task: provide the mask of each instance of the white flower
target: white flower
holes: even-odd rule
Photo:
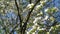
[[[34,34],[35,34],[35,32],[31,33]]]
[[[45,0],[46,3],[48,0]]]
[[[32,8],[34,4],[32,3],[30,4],[28,4],[27,8]]]
[[[26,33],[29,34],[29,32]]]
[[[49,16],[47,16],[46,15],[45,20],[47,20]]]
[[[0,11],[3,12],[3,10]]]
[[[41,4],[45,3],[46,1],[47,0],[43,1],[40,1]]]
[[[9,3],[8,1],[7,4]]]
[[[34,19],[36,20],[33,21],[33,23],[35,23],[40,19],[43,17],[38,17]]]
[[[41,5],[37,5],[36,8],[41,7]]]
[[[5,7],[5,5],[0,5],[3,7]]]
[[[41,30],[45,30],[47,28],[40,28],[42,29],[38,29]]]
[[[44,5],[41,4],[36,6],[36,10],[38,10],[42,9],[42,6]]]
[[[45,12],[49,11],[48,10],[48,9],[49,8],[45,9]]]

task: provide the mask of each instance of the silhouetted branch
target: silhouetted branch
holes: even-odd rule
[[[29,0],[30,5],[32,2],[32,0]]]
[[[55,22],[50,26],[55,26],[57,23],[57,21],[53,21]]]
[[[19,11],[19,8],[16,0],[15,0],[15,4],[17,8],[18,14],[20,21],[21,22],[22,22],[21,15]]]
[[[21,15],[19,11],[19,6],[18,8],[17,0],[15,0],[15,4],[17,8],[18,13],[18,17],[17,18],[19,17],[20,23],[15,25],[12,30],[9,34],[11,34],[14,30],[17,26],[18,27],[19,24],[21,29],[22,25],[22,20]]]
[[[50,26],[55,26],[57,23],[56,19],[55,19],[53,24]],[[52,16],[55,18],[53,15]]]
[[[32,10],[28,13],[26,22],[25,22],[23,26],[24,30],[23,28],[24,31],[23,32],[24,34],[27,26],[27,23],[33,10],[36,5],[41,1],[39,0],[38,0],[31,9]]]

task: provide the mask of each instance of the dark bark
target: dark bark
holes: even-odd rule
[[[57,23],[57,21],[53,21],[55,22],[50,26],[55,26]]]
[[[32,0],[29,0],[30,5],[32,2]]]
[[[15,0],[15,4],[17,8],[18,13],[18,17],[17,18],[19,17],[20,23],[15,25],[12,30],[9,34],[11,34],[14,30],[17,26],[18,27],[19,24],[20,26],[20,32],[22,32],[22,20],[21,15],[19,11],[19,7],[17,3],[17,0]]]
[[[24,23],[23,28],[23,34],[24,34],[27,27],[27,23],[33,10],[36,5],[41,1],[39,0],[38,0],[31,9],[32,10],[28,13],[26,22]]]
[[[27,28],[27,23],[33,10],[36,5],[41,1],[39,0],[37,1],[31,9],[31,10],[32,11],[28,12],[27,19],[22,28],[22,22],[21,15],[19,13],[19,8],[16,0],[15,0],[15,4],[17,8],[18,14],[20,21],[20,27],[21,29],[20,28],[21,32],[20,30],[21,34],[25,34],[26,26]],[[15,26],[14,27],[10,33],[11,34],[11,32],[15,31],[14,30],[19,24],[15,24],[17,25]]]

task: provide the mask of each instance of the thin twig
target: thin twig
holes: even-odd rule
[[[56,19],[53,24],[50,26],[55,26],[57,23]]]
[[[20,21],[21,22],[22,22],[21,15],[19,12],[19,8],[16,0],[15,0],[15,4],[17,8],[18,14]]]

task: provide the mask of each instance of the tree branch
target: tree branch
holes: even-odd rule
[[[23,26],[24,30],[23,28],[24,31],[23,32],[24,34],[27,26],[27,23],[33,10],[36,5],[41,1],[39,0],[38,0],[31,9],[32,10],[28,13],[26,22],[25,22]]]
[[[17,26],[18,27],[19,24],[21,29],[22,25],[22,21],[21,14],[19,12],[19,8],[16,0],[15,0],[15,4],[17,8],[18,14],[17,20],[19,16],[20,23],[15,25],[12,30],[9,34],[11,34],[14,30]]]
[[[31,1],[33,0],[29,0],[30,5],[32,2]]]
[[[16,0],[15,0],[15,4],[17,8],[18,14],[20,21],[21,22],[22,22],[21,15],[19,12],[19,8]]]
[[[57,21],[53,21],[55,22],[50,26],[55,26],[57,23]]]

